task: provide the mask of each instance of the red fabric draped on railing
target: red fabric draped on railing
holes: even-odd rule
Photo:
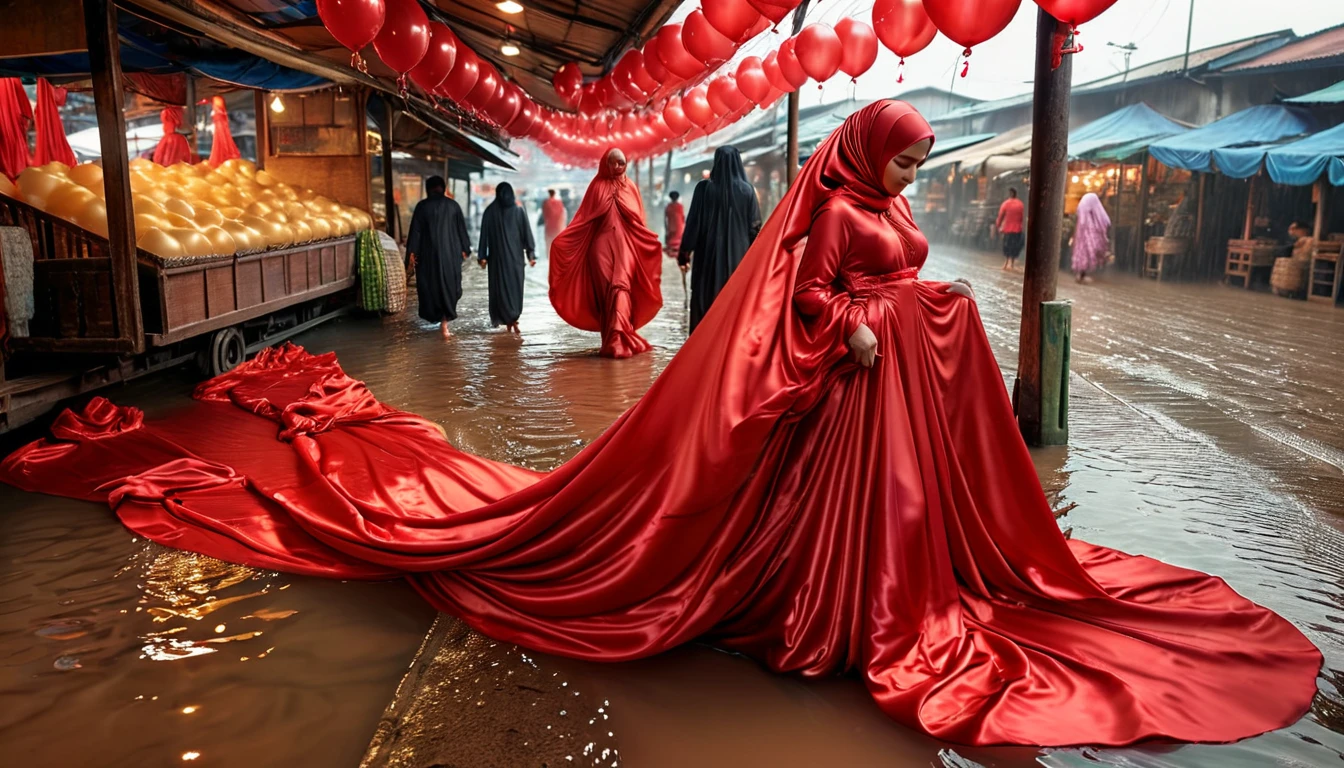
[[[165,108],[160,112],[164,135],[157,145],[152,158],[155,163],[165,166],[169,166],[181,162],[192,162],[193,154],[185,136],[177,132],[182,125],[184,120],[182,107],[170,106]]]
[[[32,163],[32,156],[27,138],[28,122],[33,121],[33,111],[21,82],[18,78],[0,78],[0,172],[12,179]]]
[[[37,126],[37,136],[33,165],[43,165],[57,160],[71,167],[77,163],[75,156],[68,143],[58,108],[64,104],[66,99],[66,89],[53,87],[46,79],[38,79],[35,118]]]
[[[209,160],[210,167],[217,167],[227,160],[239,158],[241,154],[231,134],[227,108],[223,96],[214,96],[212,102],[212,120],[214,133],[212,146]]]

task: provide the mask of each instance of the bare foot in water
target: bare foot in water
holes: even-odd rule
[[[443,321],[440,325],[442,337],[446,339],[452,338],[453,335],[450,330],[447,322]]]

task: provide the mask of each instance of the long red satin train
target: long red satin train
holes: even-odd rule
[[[343,578],[407,577],[428,600],[492,637],[563,655],[609,662],[644,657],[699,638],[750,655],[774,670],[816,676],[858,670],[877,704],[894,719],[949,741],[969,744],[1122,745],[1154,737],[1224,743],[1294,723],[1311,704],[1322,656],[1292,624],[1239,596],[1217,577],[1063,538],[1041,490],[973,302],[917,275],[928,251],[903,202],[880,193],[880,170],[896,155],[931,133],[909,106],[882,101],[857,113],[818,150],[696,332],[640,401],[592,444],[551,473],[537,473],[472,456],[448,446],[432,423],[383,405],[329,355],[312,356],[293,346],[270,351],[201,387],[189,412],[146,425],[137,411],[100,400],[58,418],[51,439],[32,444],[0,463],[0,479],[25,488],[109,502],[127,526],[155,541],[261,567]],[[880,359],[871,370],[848,361],[845,341],[860,322],[878,335]]]

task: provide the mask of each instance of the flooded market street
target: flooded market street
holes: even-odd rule
[[[154,545],[129,534],[105,507],[0,489],[0,748],[22,765],[464,766],[520,765],[517,755],[556,755],[570,765],[687,766],[1030,766],[1327,766],[1344,762],[1344,366],[1344,311],[1213,285],[1155,284],[1120,275],[1077,286],[1061,273],[1060,295],[1074,301],[1070,446],[1033,451],[1040,478],[1058,507],[1077,504],[1060,522],[1078,538],[1217,574],[1242,593],[1289,618],[1321,648],[1327,659],[1313,711],[1295,726],[1234,745],[1148,745],[1126,749],[972,749],[941,743],[886,719],[856,677],[812,682],[770,674],[746,659],[697,645],[630,664],[598,665],[533,654],[490,641],[434,614],[404,583],[343,583],[249,569]],[[546,301],[545,261],[528,273],[521,342],[488,328],[485,273],[467,268],[463,313],[450,342],[409,312],[385,319],[347,317],[296,339],[312,352],[337,351],[344,368],[388,404],[435,420],[462,450],[540,470],[554,468],[594,438],[646,390],[685,338],[682,280],[673,263],[664,264],[665,309],[644,332],[656,351],[624,362],[597,358],[598,338],[565,326]],[[975,287],[987,331],[1009,381],[1016,362],[1021,273],[1002,273],[995,255],[936,246],[924,278],[967,277]],[[106,393],[155,417],[185,404],[194,380],[184,369]],[[81,738],[52,738],[76,728]]]

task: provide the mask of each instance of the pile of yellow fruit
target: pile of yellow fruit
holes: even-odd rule
[[[138,247],[161,257],[227,255],[278,248],[349,235],[372,226],[368,213],[332,201],[306,189],[291,187],[245,159],[228,160],[215,170],[205,162],[164,167],[141,158],[130,162],[132,198]],[[106,238],[108,232],[102,168],[92,162],[71,167],[55,162],[22,171],[14,185],[0,174],[0,193],[22,200],[39,209]]]

